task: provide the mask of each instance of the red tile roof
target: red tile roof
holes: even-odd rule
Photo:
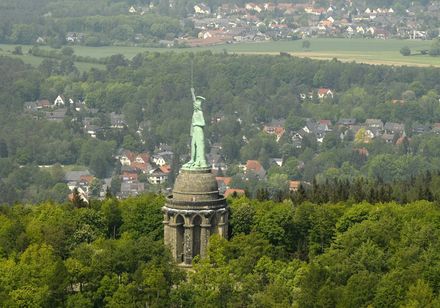
[[[255,171],[257,172],[261,170],[262,168],[261,164],[256,160],[248,160],[246,164],[246,170],[250,170]]]
[[[130,180],[138,180],[138,174],[134,172],[129,172],[125,171],[122,173],[122,177]]]
[[[135,157],[139,157],[143,159],[142,160],[146,163],[148,163],[150,159],[150,155],[147,153],[140,153]]]
[[[80,182],[83,182],[89,184],[93,181],[94,177],[91,175],[84,175],[80,176]]]
[[[216,177],[217,182],[221,182],[220,181],[224,183],[227,186],[229,186],[232,180],[232,177]]]
[[[135,162],[132,162],[131,165],[131,167],[138,169],[144,172],[148,171],[148,164],[139,163]]]
[[[165,164],[166,165],[163,165],[159,167],[161,171],[162,172],[167,174],[171,172],[171,168],[170,166]]]
[[[318,91],[318,93],[322,95],[326,95],[329,91],[332,92],[330,89],[326,88],[319,88]]]
[[[299,181],[290,181],[289,184],[289,188],[291,191],[295,191],[298,190],[301,184],[301,182]]]

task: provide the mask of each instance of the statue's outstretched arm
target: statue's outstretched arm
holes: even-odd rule
[[[193,100],[194,102],[196,99],[195,92],[194,88],[191,88],[191,92]]]

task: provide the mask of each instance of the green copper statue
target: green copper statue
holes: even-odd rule
[[[183,168],[189,170],[205,169],[209,167],[206,161],[205,155],[205,151],[204,130],[205,122],[202,109],[202,102],[206,99],[201,96],[195,96],[194,88],[191,88],[191,90],[193,101],[193,109],[192,124],[190,133],[191,137],[191,158],[189,162],[183,165]]]

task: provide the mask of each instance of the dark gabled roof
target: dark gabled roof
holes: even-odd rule
[[[341,118],[338,122],[338,124],[343,125],[353,125],[357,123],[355,122],[357,122],[355,118]]]
[[[384,127],[386,129],[384,130],[388,130],[403,131],[404,129],[404,125],[400,123],[391,122],[387,122]]]

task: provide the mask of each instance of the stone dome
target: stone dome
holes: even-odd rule
[[[214,175],[212,174],[210,169],[198,170],[188,170],[182,169],[180,174],[177,177],[174,186],[173,192],[172,199],[176,201],[187,201],[191,202],[198,201],[210,201],[217,200],[223,198],[219,194],[218,185]]]

